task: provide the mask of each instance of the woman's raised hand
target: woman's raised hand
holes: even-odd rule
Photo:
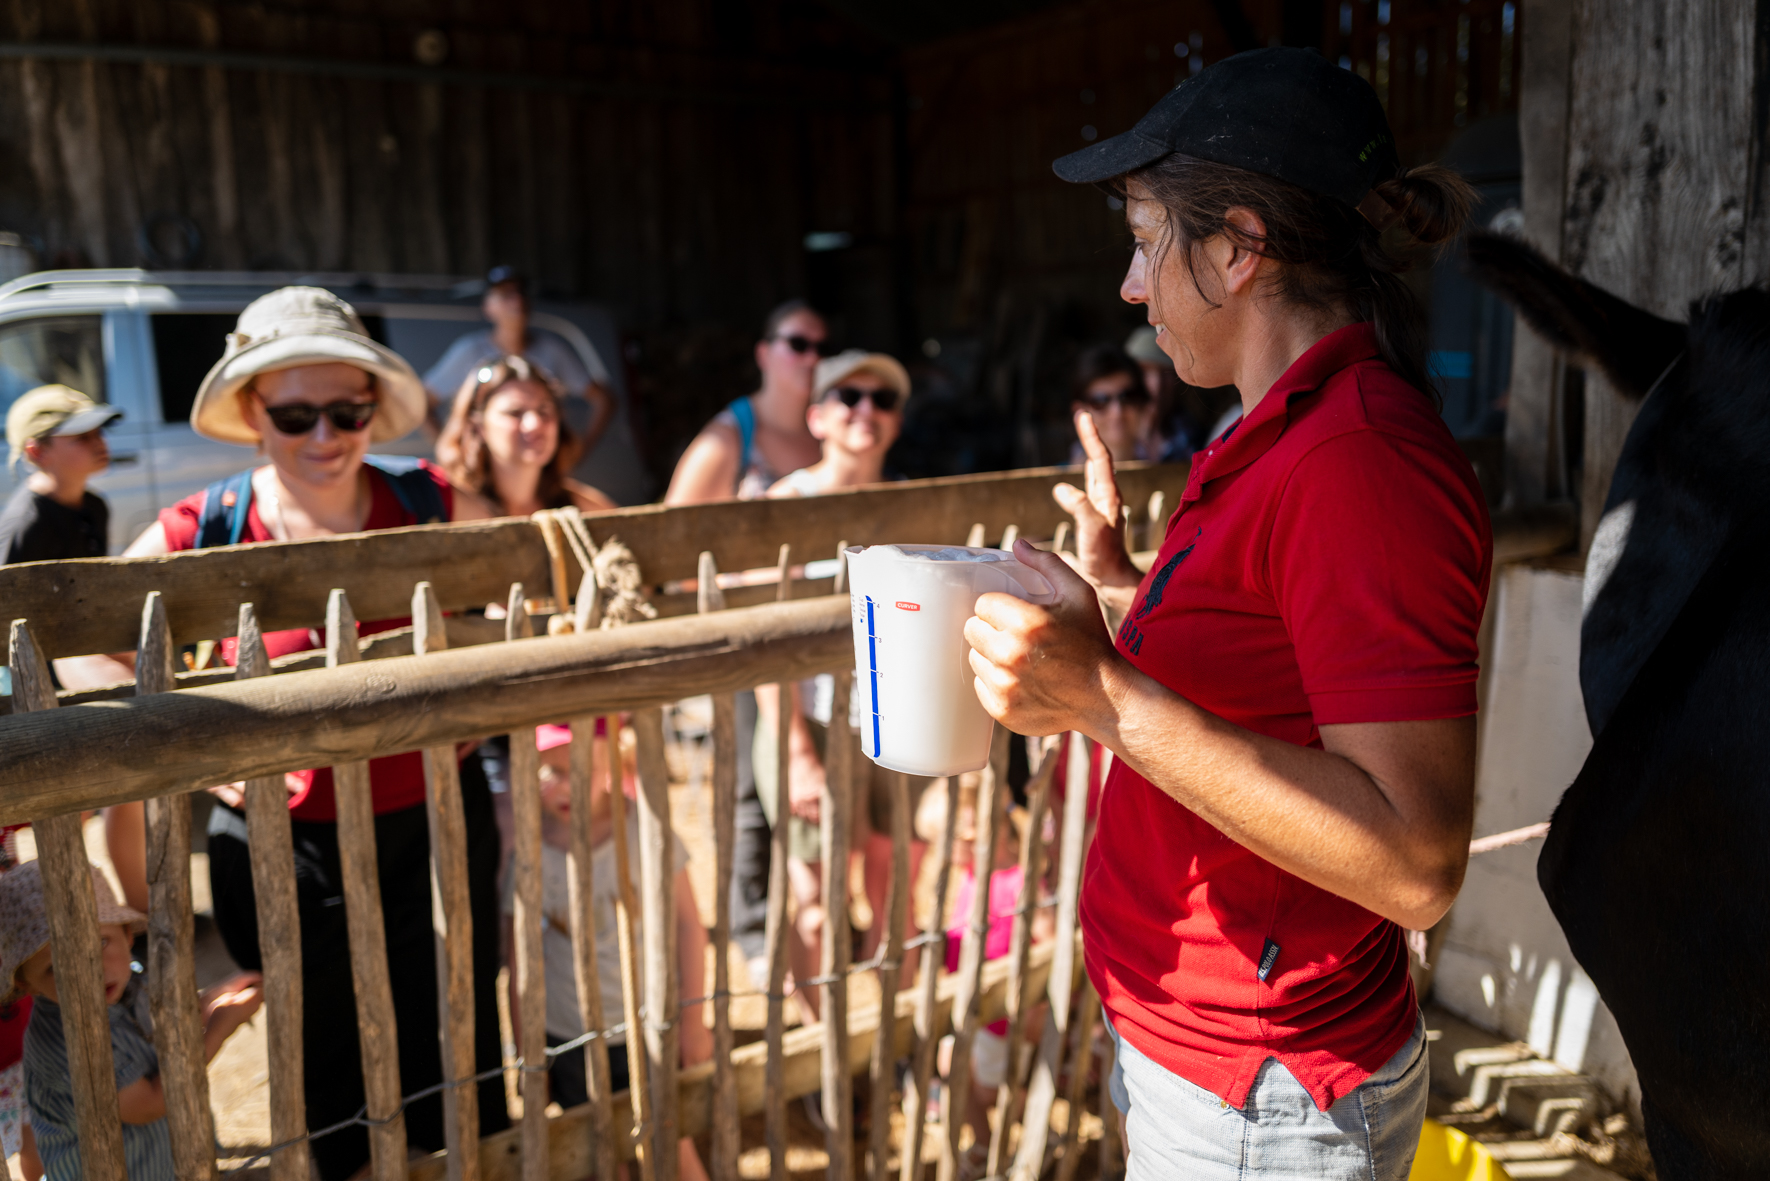
[[[1063,482],[1053,488],[1054,499],[1076,520],[1076,559],[1072,564],[1096,588],[1136,587],[1142,578],[1125,549],[1122,524],[1123,501],[1114,476],[1112,456],[1100,436],[1091,414],[1086,409],[1075,412],[1074,420],[1077,434],[1086,456],[1084,472],[1085,491]]]
[[[1055,602],[1039,606],[999,592],[981,596],[963,634],[972,648],[969,659],[979,700],[995,719],[1018,734],[1045,735],[1074,729],[1095,733],[1089,717],[1097,711],[1111,708],[1106,689],[1114,671],[1124,664],[1106,628],[1095,591],[1064,559],[1018,540],[1014,557],[1043,576],[1056,590]]]

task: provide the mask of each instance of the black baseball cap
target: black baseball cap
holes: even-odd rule
[[[1364,79],[1305,48],[1268,48],[1241,53],[1215,63],[1169,91],[1131,130],[1060,158],[1052,164],[1056,175],[1069,182],[1102,184],[1175,153],[1264,174],[1357,208],[1377,182],[1395,177],[1400,166],[1388,120],[1373,88]]]

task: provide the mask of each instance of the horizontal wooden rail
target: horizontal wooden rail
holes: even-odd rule
[[[342,587],[360,620],[403,618],[409,613],[411,587],[430,580],[444,612],[502,602],[512,581],[539,588],[551,585],[549,557],[539,526],[524,517],[418,527],[336,537],[209,549],[148,558],[76,560],[0,567],[0,621],[28,618],[40,649],[48,658],[133,650],[141,602],[152,589],[164,592],[173,641],[181,645],[233,635],[240,602],[252,602],[264,631],[321,625],[329,591]],[[681,507],[643,506],[587,516],[590,530],[598,544],[616,536],[631,549],[650,586],[695,577],[699,553],[713,551],[721,570],[735,571],[774,564],[782,541],[797,554],[831,555],[839,541],[959,543],[977,521],[993,541],[1012,523],[1027,537],[1048,537],[1067,518],[1049,494],[1056,483],[1079,480],[1077,468],[1047,468],[916,481],[796,499],[731,502]],[[1127,503],[1141,507],[1158,488],[1176,505],[1186,481],[1187,465],[1125,464],[1118,472]],[[693,613],[694,595],[674,595],[658,600],[665,614]],[[742,606],[751,594],[737,593],[727,601]],[[773,588],[745,590],[772,599]]]
[[[501,733],[536,722],[661,705],[704,693],[732,692],[765,682],[790,681],[851,665],[853,655],[848,597],[828,596],[634,625],[615,630],[498,644],[300,672],[134,698],[81,704],[0,719],[0,823],[11,823],[305,768],[327,766]]]
[[[550,1177],[564,1181],[588,1176],[594,1169],[594,1147],[588,1103],[565,1111],[549,1122]],[[791,1029],[784,1038],[783,1088],[789,1099],[812,1093],[821,1086],[822,1024]],[[710,1062],[682,1071],[678,1081],[680,1134],[693,1137],[711,1125],[712,1066]],[[740,1113],[748,1116],[763,1110],[766,1043],[756,1042],[737,1048],[732,1055]],[[518,1181],[521,1175],[521,1128],[513,1128],[480,1140],[481,1181]],[[853,1009],[850,1016],[848,1061],[851,1074],[866,1069],[879,1028],[879,1006],[875,1003]],[[986,963],[979,1002],[984,1023],[1004,1017],[1009,966],[1005,958]],[[913,1044],[914,989],[896,994],[893,1058],[907,1056]],[[1046,943],[1031,949],[1025,981],[1029,996],[1043,996],[1051,969],[1054,945]],[[623,1092],[615,1096],[612,1135],[624,1159],[633,1159],[630,1108]],[[951,1008],[960,980],[953,974],[940,981],[934,1029],[936,1039],[950,1029]],[[438,1154],[412,1165],[409,1181],[444,1181],[447,1156]]]

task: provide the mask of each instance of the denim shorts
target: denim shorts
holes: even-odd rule
[[[1107,1021],[1117,1049],[1110,1085],[1112,1100],[1125,1115],[1129,1181],[1155,1181],[1183,1177],[1193,1181],[1237,1181],[1256,1177],[1266,1181],[1404,1181],[1410,1172],[1426,1110],[1429,1077],[1424,1019],[1417,1016],[1412,1038],[1381,1068],[1324,1112],[1288,1070],[1274,1058],[1265,1060],[1241,1110],[1158,1064],[1121,1038]]]

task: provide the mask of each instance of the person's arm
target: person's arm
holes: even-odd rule
[[[707,938],[696,904],[688,872],[685,868],[677,871],[674,885],[680,982],[680,995],[686,999],[705,995],[705,973]],[[679,1018],[681,1066],[687,1067],[709,1059],[713,1052],[712,1032],[705,1022],[702,1002],[683,1006]]]
[[[741,440],[735,428],[721,423],[712,423],[702,430],[690,444],[678,463],[663,501],[668,506],[727,500],[732,499],[739,475]]]
[[[612,422],[615,409],[613,396],[607,388],[592,380],[587,382],[580,394],[594,411],[582,442],[582,454],[586,456],[592,454]]]
[[[138,1126],[154,1123],[166,1116],[164,1088],[161,1076],[156,1074],[139,1078],[118,1091],[118,1106],[121,1123]]]
[[[1474,717],[1321,726],[1322,750],[1302,747],[1237,727],[1198,707],[1132,666],[1111,644],[1092,587],[1055,557],[1018,542],[1015,556],[1054,583],[1059,598],[1047,608],[995,593],[983,596],[965,630],[978,696],[992,716],[1017,733],[1047,734],[1075,728],[1104,744],[1149,782],[1245,847],[1289,872],[1412,930],[1426,930],[1447,911],[1463,880],[1472,825],[1475,728]]]
[[[576,480],[566,479],[564,485],[576,507],[585,512],[604,511],[612,510],[619,507],[612,499],[600,490]]]
[[[135,653],[130,652],[56,659],[53,663],[56,674],[64,687],[73,690],[89,689],[133,681]],[[122,557],[162,556],[172,552],[162,523],[156,520],[122,552]]]
[[[802,707],[797,683],[792,683],[789,692],[789,703],[792,713],[789,724],[789,752],[786,758],[777,757],[777,763],[790,768],[786,811],[811,823],[819,822],[821,801],[826,788],[826,770],[812,738]],[[778,684],[758,685],[755,690],[758,709],[758,727],[766,727],[762,732],[772,735],[778,732],[780,694]]]
[[[242,972],[199,994],[205,1022],[204,1043],[205,1062],[211,1062],[227,1038],[256,1012],[261,1004],[261,974],[253,972]],[[165,1096],[162,1075],[155,1073],[138,1079],[118,1089],[119,1116],[123,1123],[136,1126],[154,1123],[166,1115]]]
[[[144,805],[140,800],[106,807],[103,811],[106,849],[119,878],[127,905],[144,914],[149,912],[150,896],[146,873],[145,822]]]

